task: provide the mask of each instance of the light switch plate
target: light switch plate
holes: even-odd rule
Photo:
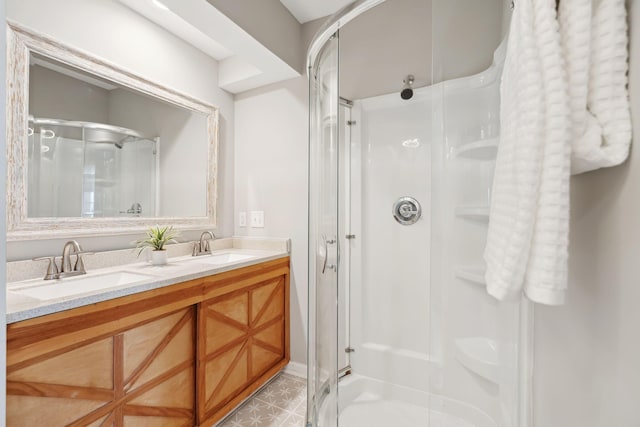
[[[238,223],[239,227],[246,227],[247,225],[247,216],[246,212],[239,212],[239,214]]]
[[[256,228],[263,228],[264,226],[264,211],[251,211],[250,219],[251,223],[251,227]]]

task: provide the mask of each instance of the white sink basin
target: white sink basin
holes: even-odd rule
[[[101,275],[84,276],[45,281],[40,284],[31,284],[20,287],[15,287],[8,289],[13,293],[37,299],[43,301],[67,297],[72,295],[89,293],[101,290],[118,287],[148,280],[153,277],[142,274],[126,272],[114,272]]]
[[[246,260],[251,259],[257,257],[254,255],[245,254],[229,253],[221,253],[223,254],[218,254],[199,256],[191,258],[188,262],[193,262],[211,264],[218,265],[237,262]]]

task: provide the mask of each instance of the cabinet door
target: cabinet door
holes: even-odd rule
[[[13,426],[190,426],[194,425],[194,384],[195,352],[194,339],[195,323],[194,306],[133,327],[123,332],[93,340],[86,340],[64,349],[54,351],[7,367],[7,426]]]
[[[260,384],[255,382],[285,359],[285,294],[286,276],[280,276],[203,302],[199,311],[200,346],[199,399],[201,422],[215,420],[224,415],[226,404],[235,404],[234,399],[241,400],[248,388],[257,388]]]
[[[138,427],[145,426],[193,426],[195,419],[194,415],[195,401],[195,307],[190,307],[144,325],[139,326],[115,337],[116,354],[114,375],[116,384],[116,396],[123,402],[114,414],[116,419],[124,418],[124,426]]]

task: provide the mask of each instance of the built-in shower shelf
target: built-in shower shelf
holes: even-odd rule
[[[458,206],[455,211],[457,217],[479,222],[488,223],[489,221],[489,206]]]
[[[461,279],[480,285],[486,285],[485,279],[484,277],[485,273],[485,269],[483,267],[475,266],[458,266],[455,270],[455,276]]]
[[[465,144],[459,147],[453,148],[453,157],[466,158],[478,160],[494,160],[496,157],[499,140],[497,137],[492,139],[480,140]]]
[[[485,337],[468,337],[455,339],[456,355],[456,359],[467,369],[487,380],[497,384],[499,381],[499,368],[498,364],[499,358],[497,343],[493,340]]]

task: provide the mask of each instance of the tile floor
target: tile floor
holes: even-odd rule
[[[304,427],[306,408],[306,381],[302,378],[283,373],[281,373],[268,384],[215,427]]]

